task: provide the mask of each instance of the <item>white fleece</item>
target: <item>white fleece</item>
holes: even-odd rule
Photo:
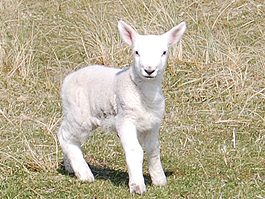
[[[86,67],[72,73],[65,78],[62,88],[62,97],[64,112],[64,119],[58,133],[58,138],[64,153],[64,164],[67,171],[72,172],[81,180],[90,182],[94,181],[94,177],[82,154],[81,147],[86,141],[94,129],[100,126],[107,130],[115,130],[119,136],[120,140],[125,152],[129,175],[129,187],[131,193],[143,194],[146,190],[144,181],[142,168],[143,158],[143,148],[146,152],[149,166],[149,170],[152,180],[155,185],[165,185],[167,180],[162,167],[160,159],[159,130],[164,115],[165,107],[165,101],[162,90],[163,75],[165,70],[168,54],[168,47],[178,42],[182,36],[186,28],[185,23],[181,23],[163,35],[139,35],[133,28],[120,20],[118,27],[123,40],[132,47],[134,54],[134,64],[127,68],[122,69],[118,69],[97,65]]]

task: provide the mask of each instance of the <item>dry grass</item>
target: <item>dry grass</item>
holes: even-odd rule
[[[62,155],[55,134],[62,117],[59,93],[62,80],[70,72],[87,64],[95,63],[121,67],[131,62],[131,56],[129,48],[121,42],[117,29],[117,20],[123,19],[131,24],[142,33],[161,33],[182,21],[187,21],[188,31],[180,44],[172,50],[165,80],[165,92],[167,100],[167,112],[161,133],[163,162],[168,174],[169,184],[164,188],[153,187],[149,183],[146,198],[265,198],[265,157],[264,153],[265,135],[265,33],[264,29],[265,5],[262,0],[206,1],[160,1],[156,0],[138,1],[90,1],[86,0],[66,1],[1,0],[0,5],[0,179],[1,198],[127,198],[131,197],[128,193],[126,167],[122,150],[115,135],[96,134],[85,147],[87,158],[93,167],[97,182],[90,184],[82,184],[72,177],[65,175],[61,168]]]

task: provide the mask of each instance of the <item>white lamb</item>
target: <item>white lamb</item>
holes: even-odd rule
[[[153,184],[161,186],[166,184],[167,180],[162,167],[160,159],[159,131],[165,108],[165,100],[162,89],[163,75],[167,63],[168,53],[168,48],[180,40],[186,29],[186,25],[184,21],[169,31],[161,35],[140,35],[133,28],[122,21],[119,21],[118,28],[121,36],[126,43],[133,48],[134,62],[130,67],[123,69],[118,69],[97,65],[89,66],[72,73],[65,78],[62,88],[62,98],[64,110],[64,119],[59,130],[58,137],[61,146],[64,153],[64,163],[65,169],[69,172],[74,172],[77,177],[81,180],[90,182],[94,181],[94,177],[82,154],[81,147],[91,135],[91,131],[100,126],[106,129],[111,128],[116,130],[122,145],[125,152],[129,175],[129,187],[131,193],[143,194],[146,190],[143,174],[143,149],[146,151],[151,179]]]

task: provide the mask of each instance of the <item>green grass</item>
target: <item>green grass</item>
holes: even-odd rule
[[[265,38],[265,5],[263,0],[207,1],[159,1],[155,0],[123,1],[107,1],[71,0],[67,1],[4,0],[0,1],[0,198],[258,198],[265,198],[265,58],[264,54]],[[95,184],[81,183],[75,177],[67,175],[62,168],[62,153],[57,143],[56,134],[62,118],[60,95],[60,87],[64,77],[69,73],[88,64],[102,64],[120,67],[132,62],[132,58],[129,48],[122,42],[117,30],[118,19],[124,19],[142,33],[161,33],[183,21],[187,21],[188,29],[181,43],[172,50],[166,74],[164,87],[167,103],[165,119],[161,131],[162,160],[168,177],[168,185],[162,188],[151,185],[146,164],[144,168],[148,191],[143,197],[129,195],[127,170],[123,152],[116,134],[105,134],[99,131],[91,138],[84,148],[86,158],[91,165],[96,178]],[[233,132],[236,132],[236,146],[233,142]]]

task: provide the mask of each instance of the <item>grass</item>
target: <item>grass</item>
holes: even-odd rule
[[[67,175],[62,168],[62,153],[57,143],[56,134],[62,118],[60,95],[60,87],[64,77],[69,73],[88,64],[102,64],[121,67],[131,62],[132,58],[128,47],[122,43],[117,30],[117,20],[123,19],[131,24],[141,33],[162,33],[182,21],[187,21],[188,30],[180,44],[172,50],[165,78],[164,88],[167,101],[166,115],[161,131],[161,143],[163,164],[168,176],[168,186],[161,188],[151,185],[146,165],[144,166],[148,191],[142,198],[265,198],[265,60],[264,51],[265,39],[264,4],[263,0],[207,1],[161,1],[153,0],[125,1],[51,0],[46,1],[20,0],[1,0],[0,5],[0,191],[1,198],[141,198],[128,193],[128,177],[123,152],[116,135],[97,132],[84,147],[84,151],[96,177],[95,184],[81,183],[75,177]]]

